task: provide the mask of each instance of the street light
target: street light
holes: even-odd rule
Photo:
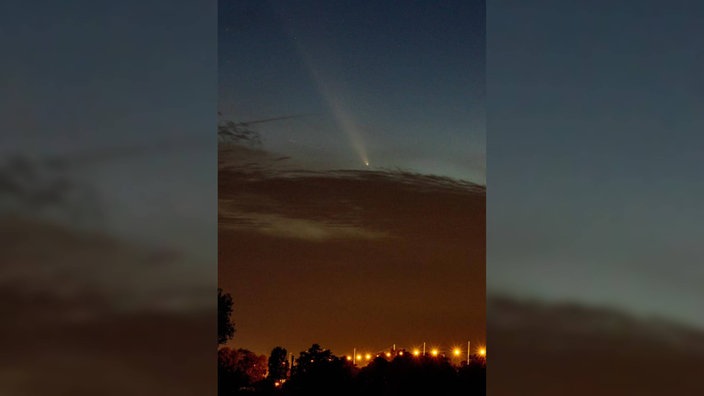
[[[453,350],[453,354],[455,357],[459,357],[461,353],[461,352],[460,348],[454,348]]]
[[[416,349],[414,349],[413,354],[413,355],[417,357],[418,356],[420,356],[420,350]]]
[[[437,355],[438,357],[439,351],[436,349],[432,349],[431,352],[432,356],[436,357]]]
[[[482,348],[484,347],[480,348],[478,352],[480,356],[485,357],[486,355],[486,348]]]

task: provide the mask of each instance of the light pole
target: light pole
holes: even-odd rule
[[[469,365],[470,361],[470,341],[468,341],[467,354],[467,365]]]

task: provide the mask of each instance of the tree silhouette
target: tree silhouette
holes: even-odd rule
[[[236,394],[240,388],[247,385],[246,375],[237,369],[238,361],[237,352],[227,347],[218,349],[218,394],[223,396]]]
[[[319,344],[313,344],[308,350],[300,353],[290,379],[286,382],[285,391],[287,395],[315,396],[320,395],[329,395],[344,396],[353,394],[353,370],[351,363],[332,354],[330,350],[324,349]]]
[[[251,389],[265,378],[267,369],[266,364],[266,357],[262,355],[258,355],[246,349],[240,349],[234,350],[227,347],[223,347],[218,350],[218,373],[219,395],[229,395],[245,393],[251,391]]]
[[[351,361],[333,355],[331,351],[323,348],[318,344],[313,344],[309,349],[300,353],[290,377],[284,383],[279,380],[286,378],[287,352],[283,347],[274,347],[267,362],[266,356],[259,356],[248,350],[223,347],[218,350],[219,395],[304,396],[383,396],[416,395],[451,396],[461,395],[477,396],[486,394],[486,360],[484,356],[472,355],[468,365],[465,360],[460,366],[455,366],[447,356],[414,356],[408,353],[400,354],[389,360],[381,355],[359,370]],[[267,365],[270,371],[266,378]]]
[[[288,366],[288,362],[287,357],[288,353],[286,349],[276,346],[271,352],[268,362],[269,373],[268,376],[271,380],[275,381],[287,378]]]
[[[234,324],[231,320],[231,316],[233,308],[232,296],[228,293],[223,293],[222,289],[218,287],[218,345],[224,344],[233,337],[235,330]]]

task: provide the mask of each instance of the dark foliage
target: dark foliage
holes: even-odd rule
[[[459,367],[452,365],[451,361],[444,357],[432,357],[428,356],[416,357],[408,353],[398,355],[390,360],[379,356],[366,366],[360,369],[347,360],[336,356],[319,345],[315,344],[306,351],[301,352],[292,371],[289,379],[273,378],[271,369],[267,379],[243,388],[240,382],[240,390],[230,390],[231,394],[241,394],[249,388],[249,394],[263,395],[304,396],[328,395],[333,396],[371,396],[426,395],[441,396],[448,395],[484,395],[486,391],[486,360],[479,356],[472,356],[469,364],[463,362]],[[272,353],[269,362],[275,365],[285,359],[285,350],[277,346]]]
[[[288,378],[287,377],[289,366],[287,358],[288,354],[287,350],[281,347],[275,347],[271,352],[268,362],[268,366],[269,372],[268,377],[271,381],[275,381]]]
[[[284,389],[286,395],[308,395],[312,396],[321,395],[352,395],[353,381],[353,367],[346,360],[336,357],[328,350],[317,344],[313,344],[307,351],[301,352],[292,371],[291,378],[286,383]]]
[[[223,293],[222,289],[218,288],[218,345],[225,343],[233,337],[235,330],[234,325],[231,320],[231,316],[233,308],[232,296],[228,293]]]
[[[234,350],[228,347],[224,347],[218,350],[218,383],[219,395],[237,395],[250,394],[257,390],[258,385],[263,382],[267,371],[266,364],[266,356],[259,356],[250,351],[243,349]]]

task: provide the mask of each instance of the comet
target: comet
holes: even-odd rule
[[[362,134],[353,119],[352,115],[344,101],[343,96],[340,92],[340,87],[336,87],[332,79],[319,69],[300,41],[295,41],[295,46],[297,51],[305,66],[316,85],[318,91],[330,110],[335,121],[339,128],[347,137],[353,151],[367,168],[370,164],[366,145]]]

